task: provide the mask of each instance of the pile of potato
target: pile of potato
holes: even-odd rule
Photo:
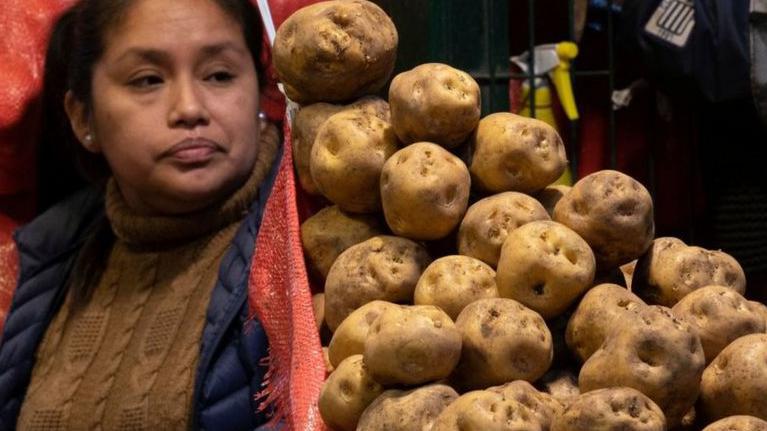
[[[443,64],[426,63],[392,78],[387,101],[377,97],[393,71],[398,38],[394,24],[378,6],[364,0],[331,0],[300,9],[279,28],[274,51],[275,65],[290,98],[302,105],[292,123],[294,160],[301,187],[328,205],[302,224],[301,233],[309,274],[325,288],[315,299],[317,325],[326,348],[329,375],[319,401],[320,414],[333,430],[702,430],[767,430],[767,306],[744,299],[746,281],[740,265],[727,253],[691,246],[675,238],[655,238],[652,198],[640,183],[623,173],[607,170],[590,174],[571,187],[553,185],[568,164],[560,135],[546,123],[508,113],[495,113],[480,119],[480,88],[468,74]]]

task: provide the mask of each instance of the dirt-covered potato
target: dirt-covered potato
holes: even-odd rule
[[[735,416],[731,416],[717,421],[707,426],[703,431],[767,431],[767,421],[752,416],[740,415]]]
[[[563,411],[563,405],[550,394],[539,391],[526,381],[519,380],[502,385],[486,389],[491,392],[496,392],[502,394],[504,398],[514,400],[527,407],[536,421],[540,424],[543,431],[548,431],[555,416]]]
[[[468,389],[484,388],[517,380],[535,381],[547,371],[553,358],[552,338],[549,330],[541,316],[514,300],[503,298],[491,298],[476,301],[465,307],[456,320],[456,326],[462,335],[463,343],[461,359],[453,377],[457,387]]]
[[[502,247],[497,269],[496,281],[501,297],[512,298],[541,314],[546,319],[555,317],[563,312],[586,290],[591,287],[595,272],[595,262],[593,253],[586,242],[575,232],[563,225],[550,221],[533,221],[510,232]]]
[[[573,187],[557,204],[552,219],[569,227],[582,236],[593,249],[600,271],[617,267],[639,257],[649,248],[654,235],[653,204],[651,196],[644,186],[629,176],[613,170],[602,170],[589,175],[578,181]]]
[[[434,240],[447,236],[460,222],[467,208],[471,181],[466,165],[457,157],[438,145],[426,142],[420,142],[408,146],[398,151],[384,164],[380,179],[380,191],[384,215],[389,226],[394,233],[401,236],[421,240]]]
[[[391,109],[392,123],[399,139],[405,144],[421,141],[433,142],[448,148],[453,148],[464,142],[478,124],[480,117],[480,89],[475,80],[467,73],[444,64],[434,63],[426,63],[399,74],[392,80],[389,91],[389,101]]]
[[[395,64],[398,36],[395,26],[383,10],[372,2],[361,0],[331,0],[317,3],[300,9],[287,18],[277,31],[272,53],[274,66],[289,98],[302,105],[318,102],[336,102],[352,100],[361,96],[375,93],[383,87],[391,74]]]
[[[549,185],[535,195],[536,198],[543,206],[549,215],[552,217],[555,206],[564,195],[571,190],[571,186],[558,184],[556,185]]]
[[[581,300],[576,310],[569,320],[566,331],[566,342],[568,347],[581,361],[585,362],[602,344],[615,323],[621,321],[627,313],[636,313],[646,305],[641,299],[623,287],[613,284],[600,284],[590,289]]]
[[[648,397],[635,389],[628,387],[614,387],[605,389],[596,390],[579,395],[560,415],[555,417],[551,430],[556,431],[666,431],[666,419],[661,409]]]
[[[541,389],[550,395],[564,406],[569,405],[580,393],[578,385],[578,376],[569,370],[558,370],[552,369],[543,376],[539,382]]]
[[[320,128],[329,117],[343,110],[354,109],[360,109],[373,114],[388,123],[390,119],[388,103],[382,99],[372,96],[364,97],[349,105],[339,105],[321,102],[306,106],[300,108],[293,120],[292,133],[292,146],[293,158],[300,184],[305,191],[318,196],[319,192],[311,176],[310,167],[311,150],[318,132]]]
[[[516,192],[504,192],[480,200],[470,206],[460,225],[458,236],[458,250],[460,254],[473,257],[481,260],[493,267],[497,266],[502,245],[510,232],[518,227],[530,222],[540,220],[549,220],[550,218],[541,204],[530,196]]]
[[[415,389],[403,391],[394,389],[386,391],[373,401],[364,412],[358,424],[358,431],[392,431],[431,430],[434,422],[438,415],[451,403],[459,397],[456,391],[449,386],[441,384],[432,384]]]
[[[339,255],[329,271],[325,284],[325,318],[329,328],[333,332],[350,313],[365,304],[377,299],[393,302],[408,303],[412,301],[413,292],[422,272],[430,264],[430,259],[425,249],[420,245],[407,239],[391,236],[377,236],[351,247]]]
[[[319,411],[324,422],[334,430],[343,431],[351,431],[355,430],[360,417],[369,404],[384,391],[383,387],[373,379],[367,371],[363,361],[362,355],[354,355],[343,360],[325,382],[321,391],[318,403]]]
[[[366,111],[353,109],[340,112],[327,119],[318,132],[311,152],[310,169],[312,177],[319,191],[327,198],[346,211],[358,213],[368,213],[380,211],[381,201],[379,190],[381,171],[385,161],[398,150],[398,142],[389,123]]]
[[[723,349],[720,353],[704,371],[701,383],[701,403],[704,416],[714,420],[734,415],[750,415],[767,421],[767,365],[767,334],[750,334],[737,339]]]
[[[669,428],[677,426],[698,397],[700,379],[705,366],[705,358],[697,332],[688,324],[674,316],[670,309],[658,306],[645,306],[635,315],[628,313],[619,321],[613,322],[614,329],[610,332],[602,345],[582,366],[579,376],[579,386],[582,393],[597,389],[622,386],[635,388],[649,397],[664,411]]]
[[[741,295],[728,287],[720,286],[706,286],[692,292],[680,300],[672,309],[677,316],[689,323],[696,329],[700,337],[707,363],[713,360],[721,350],[737,338],[748,334],[765,332],[765,321],[759,310],[755,308]]]
[[[525,406],[516,400],[504,397],[502,393],[480,390],[465,393],[444,409],[435,421],[431,431],[544,431],[532,412]]]
[[[364,352],[364,344],[371,326],[384,310],[397,306],[391,302],[376,300],[364,305],[356,309],[344,319],[333,334],[332,338],[328,347],[329,353],[329,359],[332,364],[336,366],[347,357]]]
[[[375,215],[355,214],[342,211],[337,205],[324,208],[304,221],[300,227],[302,246],[310,274],[321,280],[325,279],[330,268],[337,257],[346,249],[371,237],[382,234],[384,230],[382,224]]]
[[[530,194],[538,192],[559,178],[566,168],[567,162],[564,146],[560,137],[554,128],[542,121],[509,113],[495,113],[485,117],[480,121],[472,140],[473,153],[470,168],[472,179],[476,186],[485,191],[495,193],[507,191],[516,191]]]
[[[486,298],[498,298],[498,292],[495,282],[495,271],[483,262],[468,256],[450,255],[438,259],[431,263],[423,272],[414,291],[414,305],[433,305],[442,309],[451,319],[455,320],[464,307],[475,300]]]
[[[458,362],[461,354],[461,334],[449,316],[436,306],[396,306],[384,310],[371,326],[364,344],[364,356],[366,365],[376,381],[386,385],[416,385],[443,379],[449,376]]]
[[[717,285],[729,287],[742,295],[745,291],[746,282],[744,271],[733,257],[721,251],[715,251],[693,246],[688,246],[681,240],[671,237],[662,237],[654,240],[648,250],[637,262],[632,281],[632,291],[649,303],[671,307],[689,293],[704,286]]]

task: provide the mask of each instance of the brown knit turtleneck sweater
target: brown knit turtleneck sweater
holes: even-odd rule
[[[37,353],[37,359],[17,424],[18,430],[183,430],[189,428],[195,374],[207,306],[217,277],[219,264],[276,155],[278,131],[272,126],[262,133],[261,147],[254,171],[244,185],[224,202],[192,216],[176,217],[142,217],[129,209],[114,182],[109,183],[106,199],[107,216],[117,239],[110,253],[106,269],[88,303],[75,311],[72,306],[73,296],[69,295],[47,331]]]

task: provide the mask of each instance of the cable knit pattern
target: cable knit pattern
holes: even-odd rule
[[[278,145],[276,128],[272,127],[263,133],[261,150],[252,175],[230,198],[216,207],[187,217],[143,217],[129,211],[117,187],[110,185],[106,201],[107,215],[118,238],[110,254],[106,269],[90,301],[75,311],[69,296],[49,327],[39,350],[30,385],[17,424],[18,430],[66,430],[70,429],[117,430],[188,429],[190,422],[194,382],[206,312],[221,261],[233,238],[241,219],[256,196],[259,184],[264,178],[275,157]]]

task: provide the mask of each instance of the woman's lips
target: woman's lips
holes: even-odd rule
[[[222,148],[215,142],[204,138],[190,138],[179,142],[166,151],[162,155],[163,158],[169,158],[177,162],[184,164],[197,164],[204,163],[210,160],[217,152],[221,152]]]

